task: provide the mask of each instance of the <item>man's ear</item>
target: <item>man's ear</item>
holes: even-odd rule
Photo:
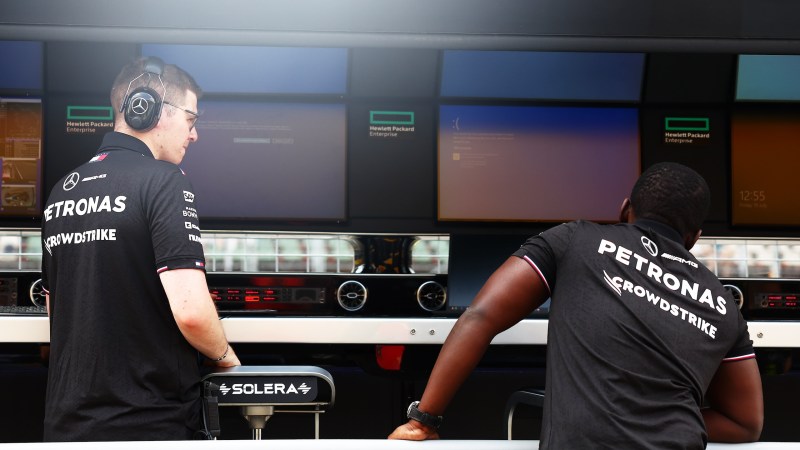
[[[625,198],[622,203],[621,208],[620,206],[619,221],[621,223],[629,223],[633,222],[633,217],[631,203],[629,198]]]
[[[693,235],[687,234],[684,239],[684,245],[687,250],[691,250],[696,243],[698,241],[702,234],[702,230],[700,229]]]

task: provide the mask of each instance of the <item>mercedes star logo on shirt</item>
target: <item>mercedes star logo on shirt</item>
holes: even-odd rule
[[[132,100],[131,108],[133,112],[139,115],[145,114],[149,107],[147,100],[140,97],[137,97]]]
[[[68,191],[72,189],[77,185],[80,180],[80,176],[78,172],[73,172],[66,178],[63,184],[63,190]]]
[[[656,244],[651,240],[645,236],[641,236],[641,242],[645,249],[653,256],[657,256],[658,254],[658,249]]]

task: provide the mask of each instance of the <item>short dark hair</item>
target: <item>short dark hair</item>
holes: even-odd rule
[[[123,67],[117,76],[111,88],[110,98],[115,114],[119,112],[129,86],[131,91],[139,87],[146,86],[153,88],[160,95],[164,95],[164,100],[179,104],[185,100],[185,94],[187,90],[195,93],[198,99],[202,96],[203,91],[191,75],[176,65],[170,64],[163,64],[163,71],[161,77],[166,90],[164,94],[160,82],[152,77],[144,76],[137,78],[145,72],[145,68],[151,57],[141,57],[132,61]]]
[[[671,162],[663,162],[651,166],[639,177],[632,190],[630,201],[637,218],[656,220],[672,227],[684,236],[689,233],[694,234],[700,230],[705,219],[710,205],[710,189],[702,176],[690,168],[680,164]]]

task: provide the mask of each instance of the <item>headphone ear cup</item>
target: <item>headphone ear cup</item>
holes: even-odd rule
[[[126,99],[123,105],[123,112],[126,123],[135,130],[140,131],[146,131],[151,129],[157,124],[160,117],[162,106],[160,97],[156,91],[147,87],[142,87],[133,91]]]

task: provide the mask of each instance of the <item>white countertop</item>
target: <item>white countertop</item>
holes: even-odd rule
[[[359,344],[442,344],[455,322],[455,318],[361,318],[339,317],[225,317],[222,321],[228,339],[233,343],[294,343]],[[0,343],[49,343],[49,327],[47,317],[19,316],[0,316]],[[755,347],[791,348],[800,346],[800,321],[751,321],[748,325]],[[493,345],[545,345],[547,341],[547,331],[548,321],[544,319],[526,319],[500,334],[492,341]]]
[[[538,441],[524,440],[509,441],[505,440],[442,440],[421,442],[367,439],[335,439],[307,440],[299,439],[297,440],[274,440],[252,441],[244,440],[141,442],[104,442],[82,443],[42,443],[0,444],[2,450],[94,450],[139,450],[145,446],[151,448],[173,450],[224,449],[246,450],[251,449],[288,450],[409,450],[534,450],[538,448]],[[798,448],[798,443],[766,442],[745,444],[709,444],[707,450],[785,450]]]

